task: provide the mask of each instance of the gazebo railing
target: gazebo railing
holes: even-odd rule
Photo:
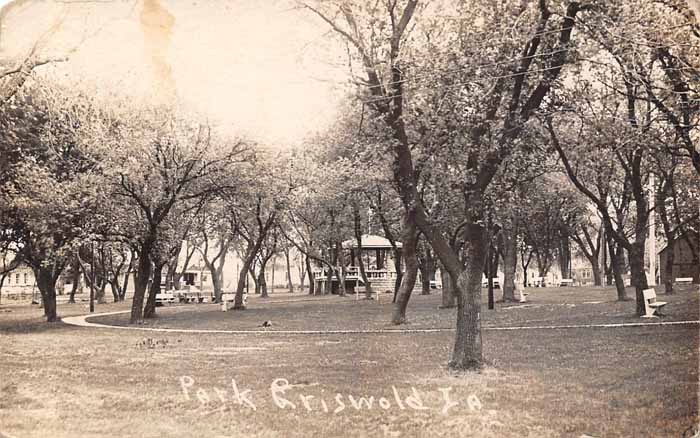
[[[368,280],[387,279],[396,279],[396,272],[387,270],[378,270],[365,270],[365,273]],[[359,267],[353,266],[346,267],[345,280],[357,280],[361,278]],[[321,280],[326,280],[329,272],[326,270],[318,269],[313,271],[314,279]],[[337,275],[333,275],[333,279],[337,279]]]

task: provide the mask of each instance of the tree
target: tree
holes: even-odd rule
[[[604,246],[606,243],[604,237],[604,232],[601,224],[597,220],[597,216],[590,213],[573,228],[569,230],[569,234],[578,247],[581,254],[588,260],[591,265],[592,273],[595,286],[602,286],[601,250],[605,251]]]
[[[198,225],[198,238],[194,240],[194,248],[199,252],[206,267],[210,273],[214,290],[214,301],[220,304],[223,291],[223,271],[227,255],[233,242],[238,234],[238,225],[233,216],[229,216],[222,202],[209,202],[202,210],[200,221]]]
[[[457,328],[450,367],[458,369],[479,369],[483,364],[480,325],[481,278],[486,254],[486,207],[484,196],[504,160],[513,150],[526,124],[545,98],[566,62],[577,14],[590,8],[586,3],[568,1],[559,14],[553,14],[548,1],[540,1],[536,5],[526,2],[506,2],[496,7],[490,2],[473,2],[468,5],[454,5],[459,19],[436,28],[428,19],[411,24],[415,15],[424,11],[415,0],[373,6],[355,2],[325,2],[305,6],[331,27],[357,53],[357,62],[365,73],[362,96],[366,106],[379,119],[390,133],[394,178],[404,209],[404,251],[414,246],[412,240],[420,227],[459,290]],[[464,264],[440,230],[432,223],[420,198],[417,183],[424,156],[439,154],[462,165],[453,182],[464,203],[462,234],[466,250]],[[518,26],[509,30],[514,37],[501,40],[492,36],[505,31],[503,16],[519,17]],[[489,53],[498,55],[492,69],[470,64],[471,59],[490,59]],[[492,84],[471,86],[476,75],[493,78]],[[410,31],[421,25],[423,47],[416,42],[419,35]],[[426,149],[423,156],[413,152],[414,144]],[[427,64],[445,61],[441,66],[430,65],[421,71],[421,61]],[[431,38],[440,32],[440,46]],[[412,105],[407,106],[408,96],[416,97]],[[417,70],[425,74],[424,78],[412,73]]]
[[[322,268],[326,275],[326,289],[309,291],[317,294],[333,292],[328,288],[334,277],[338,280],[339,292],[344,293],[345,262],[342,247],[344,236],[352,236],[354,232],[354,220],[348,205],[349,196],[346,191],[351,163],[345,158],[328,156],[328,149],[322,144],[327,140],[322,137],[317,139],[316,148],[310,148],[291,157],[290,166],[286,171],[288,192],[286,198],[286,207],[280,229],[286,240],[305,256],[310,287],[314,288],[314,275],[312,263]]]
[[[573,192],[561,174],[551,174],[541,178],[529,184],[526,188],[525,205],[521,204],[523,218],[521,222],[524,233],[524,243],[532,249],[538,268],[538,275],[542,277],[546,276],[555,260],[566,248],[562,248],[561,240],[568,240],[570,234],[569,230],[575,227],[586,208],[577,194]],[[561,271],[563,277],[567,279],[568,259],[565,254],[566,266]]]
[[[668,295],[673,293],[673,268],[675,260],[675,244],[683,236],[687,239],[689,247],[697,259],[697,244],[690,237],[690,231],[700,229],[698,225],[700,221],[697,208],[700,203],[700,182],[697,174],[691,171],[690,166],[681,164],[679,159],[675,156],[668,160],[663,155],[657,163],[658,167],[656,171],[659,179],[656,189],[656,210],[662,226],[662,233],[666,241],[667,254],[665,266],[659,267],[665,271],[665,291]]]
[[[56,282],[69,260],[74,247],[89,236],[91,227],[85,226],[104,195],[100,191],[103,179],[100,166],[92,157],[93,149],[101,133],[99,119],[101,115],[94,102],[78,94],[50,83],[43,85],[30,83],[13,96],[11,102],[0,107],[0,120],[2,135],[0,142],[0,154],[10,158],[4,173],[1,200],[3,237],[13,242],[21,260],[33,268],[48,323],[56,320]]]
[[[238,279],[234,306],[235,310],[244,310],[243,294],[246,286],[246,278],[255,261],[259,256],[264,243],[268,239],[268,234],[276,225],[284,203],[280,198],[284,193],[281,182],[276,178],[276,170],[269,161],[260,160],[255,162],[248,179],[248,184],[244,187],[240,187],[236,196],[226,195],[225,200],[237,226],[238,234],[245,244],[245,250],[242,258],[243,262]],[[257,178],[250,178],[251,174],[257,174]]]
[[[133,324],[142,319],[145,293],[152,273],[152,263],[156,262],[161,269],[173,255],[179,251],[182,240],[171,246],[161,241],[170,224],[177,220],[178,215],[197,214],[209,198],[222,191],[236,189],[235,175],[250,161],[249,148],[245,142],[239,139],[228,140],[215,137],[210,127],[175,115],[163,108],[142,108],[139,112],[130,107],[131,114],[119,114],[119,122],[111,139],[115,144],[108,157],[113,194],[131,214],[129,218],[132,222],[130,229],[136,233],[129,237],[138,256],[135,290],[130,319]],[[161,283],[154,278],[153,283],[159,287]]]
[[[591,39],[600,49],[594,62],[583,63],[590,70],[592,80],[579,81],[575,98],[558,108],[574,112],[580,117],[578,126],[569,125],[569,129],[577,129],[579,139],[586,138],[589,150],[595,142],[596,154],[593,160],[615,162],[615,168],[609,168],[604,174],[590,177],[587,184],[582,174],[605,164],[584,163],[581,147],[573,153],[569,136],[563,145],[550,118],[547,123],[554,145],[572,182],[596,205],[602,217],[606,235],[627,252],[636,296],[638,314],[644,314],[643,291],[648,285],[644,267],[645,245],[648,234],[648,219],[650,214],[649,191],[647,187],[654,152],[665,144],[668,152],[674,153],[673,142],[664,141],[660,131],[672,126],[679,143],[693,149],[689,142],[693,128],[690,122],[696,111],[688,102],[692,90],[675,69],[684,61],[692,77],[695,60],[683,53],[682,42],[686,31],[672,32],[659,26],[650,26],[637,20],[641,15],[647,20],[658,18],[663,25],[677,24],[681,19],[679,14],[668,10],[666,3],[629,2],[623,5],[610,5],[606,8],[608,26],[586,26]],[[613,180],[621,192],[621,201],[615,208],[618,214],[629,204],[633,239],[620,222],[616,228],[610,209],[609,191],[601,190],[602,178]],[[680,115],[661,102],[659,89],[665,94],[669,91],[677,93]],[[657,88],[659,77],[673,82],[673,88]],[[614,252],[610,251],[612,263],[620,263]],[[625,29],[625,37],[613,29]]]

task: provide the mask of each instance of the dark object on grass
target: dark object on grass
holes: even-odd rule
[[[272,326],[272,322],[268,320],[264,321],[261,325],[263,327],[270,327]]]
[[[164,348],[168,345],[168,339],[163,339],[157,340],[150,338],[145,338],[145,339],[137,343],[137,347],[143,348],[154,349],[159,347]]]

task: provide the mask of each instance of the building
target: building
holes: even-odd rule
[[[362,246],[362,251],[359,251],[356,239],[349,239],[341,243],[343,250],[348,252],[347,259],[350,263],[346,268],[345,281],[346,290],[350,293],[364,291],[364,285],[356,259],[361,257],[364,264],[365,273],[374,290],[382,292],[394,290],[394,286],[397,276],[393,259],[393,248],[389,240],[381,236],[366,234],[361,236]],[[314,270],[315,290],[327,291],[328,273],[328,268]],[[330,290],[334,292],[339,289],[339,280],[336,275],[330,277]],[[402,243],[396,241],[397,248],[402,248]],[[421,285],[417,280],[416,285]]]
[[[5,274],[5,278],[0,291],[2,298],[17,299],[27,299],[32,296],[36,291],[38,293],[33,270],[28,266],[26,264],[22,263],[15,269]]]
[[[685,237],[681,237],[676,240],[674,247],[674,253],[673,272],[671,280],[678,278],[693,278],[693,283],[700,283],[700,263],[690,247],[688,241]],[[660,261],[659,266],[660,278],[662,285],[666,280],[666,263],[669,253],[668,246],[664,246],[659,252],[659,257]],[[700,247],[698,234],[692,231],[688,231],[690,241],[695,242],[696,254]]]

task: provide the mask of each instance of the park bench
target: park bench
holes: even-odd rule
[[[156,305],[160,305],[161,306],[167,303],[167,304],[171,304],[175,302],[176,298],[174,293],[170,291],[166,291],[164,292],[160,292],[156,294]]]
[[[693,280],[693,278],[691,277],[680,277],[674,279],[674,283],[679,284],[691,284]]]
[[[235,293],[223,293],[221,299],[222,299],[221,306],[221,310],[225,312],[232,309],[234,305],[235,301]],[[244,307],[247,307],[247,302],[248,294],[243,293],[242,298]]]
[[[546,279],[543,277],[535,277],[533,280],[533,286],[536,287],[545,287],[546,285]]]
[[[574,280],[572,279],[561,279],[559,283],[559,287],[572,286],[574,285]]]
[[[645,314],[641,317],[649,318],[656,317],[657,315],[661,315],[658,311],[668,303],[664,302],[656,301],[656,293],[653,288],[643,290],[643,294],[645,310]]]
[[[500,283],[499,278],[495,277],[492,278],[493,284],[493,288],[496,289],[500,289]],[[484,279],[483,281],[482,279],[482,286],[483,288],[487,288],[488,286],[488,279]]]

